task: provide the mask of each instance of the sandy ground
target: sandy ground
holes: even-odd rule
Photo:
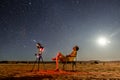
[[[75,69],[76,70],[72,70],[71,64],[67,64],[65,67],[65,70],[62,70],[62,64],[60,64],[60,70],[58,71],[53,70],[55,69],[55,64],[53,63],[47,63],[45,64],[40,64],[39,71],[37,70],[38,68],[38,66],[36,65],[33,70],[34,71],[31,71],[33,66],[33,64],[0,64],[0,80],[120,80],[120,63],[103,63],[105,64],[101,63],[97,64],[85,63],[77,63],[77,65]]]

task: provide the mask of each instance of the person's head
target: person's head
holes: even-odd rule
[[[78,46],[74,46],[73,49],[74,51],[78,51],[79,49],[79,47]]]
[[[40,42],[39,44],[38,42],[36,45],[37,48],[40,48],[41,46]]]

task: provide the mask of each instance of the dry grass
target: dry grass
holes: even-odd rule
[[[33,66],[33,64],[19,64],[21,63],[17,64],[0,64],[0,80],[27,80],[25,79],[30,80],[64,80],[62,79],[67,80],[73,80],[73,79],[77,80],[88,79],[86,80],[90,79],[94,80],[99,79],[99,80],[104,79],[104,80],[111,79],[120,79],[120,63],[116,63],[110,62],[112,63],[101,63],[97,64],[85,63],[79,64],[81,63],[77,63],[76,69],[75,71],[71,71],[72,68],[70,64],[66,65],[65,69],[67,70],[62,70],[62,65],[60,63],[60,68],[61,70],[59,71],[54,71],[55,67],[55,63],[46,63],[45,65],[45,69],[43,65],[44,64],[40,64],[40,68],[39,69],[41,70],[37,71],[37,64],[35,67],[33,71],[31,73],[31,70]]]

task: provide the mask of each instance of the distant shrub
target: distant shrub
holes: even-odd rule
[[[94,64],[99,64],[99,62],[98,61],[94,61]]]
[[[91,61],[91,64],[99,64],[99,61]]]
[[[79,62],[79,64],[82,64],[82,62]]]

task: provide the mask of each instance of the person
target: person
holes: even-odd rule
[[[72,52],[68,55],[64,56],[61,52],[58,52],[55,58],[53,58],[51,59],[56,61],[56,69],[54,70],[58,71],[59,69],[59,65],[58,61],[60,60],[61,62],[65,62],[67,59],[67,61],[71,61],[71,57],[76,57],[77,53],[77,52],[79,49],[79,47],[78,46],[74,46]]]
[[[40,58],[44,50],[44,47],[39,43],[37,43],[36,46],[38,50],[38,53],[34,55],[39,59]]]

